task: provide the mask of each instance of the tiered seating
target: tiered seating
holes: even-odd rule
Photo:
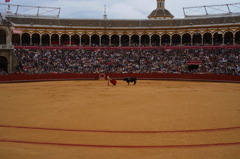
[[[210,74],[240,75],[240,62],[237,58],[239,55],[239,49],[203,49],[173,49],[169,50],[149,49],[135,49],[127,50],[123,49],[107,50],[89,50],[91,49],[85,50],[32,50],[18,49],[14,51],[15,54],[20,61],[19,70],[25,73],[30,74],[61,73],[99,73],[103,72],[108,73],[154,73],[158,72],[167,73],[187,73]]]

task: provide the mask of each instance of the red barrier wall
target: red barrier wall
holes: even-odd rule
[[[92,47],[74,46],[14,46],[15,49],[51,49],[68,49],[72,50],[73,49],[91,49],[95,50],[100,49],[202,49],[209,49],[226,48],[240,48],[240,45],[223,45],[219,46],[170,46],[152,47],[119,47]]]
[[[205,74],[169,74],[151,73],[147,73],[137,74],[139,73],[133,74],[118,73],[114,74],[105,74],[108,75],[112,78],[115,79],[122,79],[126,77],[135,77],[139,79],[160,80],[177,80],[196,81],[206,81],[227,82],[233,82],[240,83],[240,76],[225,75]],[[0,82],[20,82],[41,81],[62,80],[95,80],[99,78],[99,74],[52,74],[38,75],[40,74],[32,75],[18,75],[13,74],[9,75],[0,75]]]

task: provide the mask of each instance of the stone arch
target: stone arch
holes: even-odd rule
[[[235,33],[235,44],[240,45],[240,31],[239,31]]]
[[[203,34],[203,45],[212,45],[212,34],[208,32],[207,32]]]
[[[70,43],[70,38],[68,34],[62,34],[61,37],[61,45],[69,45]]]
[[[80,38],[78,34],[73,34],[71,37],[71,44],[69,45],[79,45],[80,43]]]
[[[131,46],[139,46],[139,35],[138,35],[135,34],[131,36]]]
[[[233,45],[233,33],[229,31],[225,33],[224,36],[224,44],[229,45]]]
[[[202,45],[202,35],[199,33],[194,33],[192,37],[192,45],[198,45],[196,46]]]
[[[81,37],[81,45],[84,46],[89,46],[90,44],[90,36],[86,34],[83,34]]]
[[[101,36],[101,46],[109,46],[110,41],[109,37],[110,36],[105,34]]]
[[[165,46],[170,46],[170,38],[171,40],[170,35],[166,34],[163,34],[161,37],[161,44]]]
[[[42,45],[45,46],[49,46],[50,44],[50,35],[45,33],[46,34],[42,34],[42,39],[41,37],[42,41]]]
[[[223,37],[221,32],[215,32],[213,35],[213,45],[219,45],[223,44]]]
[[[0,44],[7,44],[7,34],[5,30],[0,29]]]
[[[24,46],[30,45],[30,34],[28,33],[23,33],[22,36],[22,45],[26,45]]]
[[[8,59],[6,57],[2,56],[0,56],[0,72],[5,71],[3,72],[8,72]]]
[[[151,45],[154,46],[160,46],[160,36],[157,34],[153,34],[151,37]]]
[[[146,34],[145,34],[141,36],[141,46],[149,46],[150,42],[150,36]]]
[[[185,33],[184,35],[183,33],[182,40],[182,45],[189,46],[191,45],[191,35],[189,33]]]
[[[172,37],[172,45],[175,46],[181,45],[181,36],[178,34],[174,34]]]
[[[119,40],[119,35],[118,35],[115,34],[111,36],[111,45],[114,46],[119,46],[120,38]]]
[[[129,41],[130,39],[128,35],[125,34],[121,36],[121,42],[122,46],[129,46]]]
[[[51,45],[59,45],[59,35],[57,34],[52,34],[51,37]]]
[[[33,35],[32,33],[32,44],[35,45],[39,45],[40,43],[40,35],[38,33],[34,33]]]
[[[95,34],[94,33],[91,37],[91,45],[94,46],[100,46],[100,39],[99,35]]]

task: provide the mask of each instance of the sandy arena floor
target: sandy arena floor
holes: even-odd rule
[[[137,86],[129,86],[123,81],[118,81],[117,86],[107,86],[107,81],[63,81],[59,82],[45,82],[0,84],[0,159],[161,159],[240,159],[240,84],[226,83],[188,82],[166,81],[138,81]]]

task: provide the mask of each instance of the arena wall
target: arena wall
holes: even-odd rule
[[[126,77],[135,77],[141,80],[171,80],[190,81],[201,81],[222,82],[229,82],[240,83],[240,76],[226,75],[201,74],[171,74],[151,73],[122,73],[116,74],[118,73],[113,73],[111,74],[104,74],[104,76],[104,77],[109,76],[113,79],[121,80],[122,79]],[[72,80],[98,80],[101,75],[102,78],[102,74],[95,73],[97,74],[47,74],[39,75],[41,74],[30,75],[16,74],[4,75],[0,75],[0,83],[17,82],[26,82],[47,81],[51,81]]]

